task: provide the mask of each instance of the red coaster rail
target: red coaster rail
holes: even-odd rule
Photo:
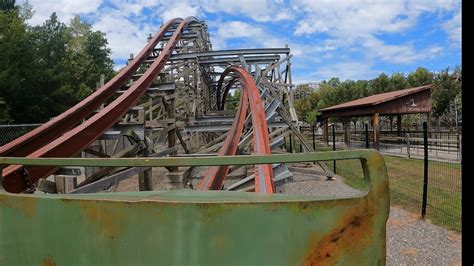
[[[258,90],[252,77],[245,68],[238,66],[233,66],[226,69],[220,77],[218,85],[218,91],[221,87],[225,77],[233,72],[237,75],[242,87],[242,91],[239,108],[237,112],[236,117],[222,147],[218,152],[218,156],[235,155],[244,126],[249,102],[252,121],[254,154],[261,155],[270,155],[271,153],[269,138],[267,120],[266,122],[264,107]],[[260,165],[255,165],[254,171],[255,181],[255,192],[261,192],[270,194],[276,192],[272,178],[273,174],[272,164],[262,164]],[[229,170],[229,166],[211,166],[197,188],[200,190],[222,190],[223,182],[227,175]],[[229,82],[233,83],[237,80],[234,78]]]

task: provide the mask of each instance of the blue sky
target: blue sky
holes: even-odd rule
[[[41,24],[54,10],[62,21],[68,22],[74,14],[78,14],[96,29],[106,33],[117,69],[122,66],[130,53],[137,54],[146,43],[146,38],[149,33],[155,33],[163,22],[175,17],[195,16],[206,21],[208,25],[214,50],[238,48],[283,47],[288,44],[293,54],[292,71],[294,83],[315,82],[333,77],[344,79],[370,79],[383,72],[390,74],[397,72],[407,73],[421,66],[433,71],[439,71],[448,67],[452,68],[461,64],[461,2],[454,0],[379,1],[337,0],[291,0],[156,0],[29,0],[36,12],[34,17],[28,22],[32,25]]]

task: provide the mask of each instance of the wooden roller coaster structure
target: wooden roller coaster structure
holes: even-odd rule
[[[316,153],[299,130],[300,124],[293,106],[293,90],[290,48],[213,50],[206,23],[193,17],[173,19],[165,23],[136,57],[132,55],[124,68],[108,82],[99,86],[95,92],[68,110],[26,134],[0,147],[0,264],[11,265],[189,265],[335,265],[385,265],[385,231],[389,210],[388,178],[383,158],[377,151],[363,150]],[[293,176],[286,164],[301,163],[313,164],[320,176],[333,177],[323,162],[337,160],[359,160],[368,187],[360,195],[340,198],[290,195],[277,193],[275,185]],[[153,168],[165,168],[175,187],[170,191],[153,191]],[[140,191],[108,193],[118,182],[138,175]],[[287,136],[294,136],[300,140],[302,153],[286,153],[281,148]],[[191,171],[200,167],[205,168],[196,187],[184,187]],[[223,185],[230,173],[245,170],[238,183]],[[238,103],[228,99],[232,91],[241,91]],[[78,185],[77,175],[85,177]]]

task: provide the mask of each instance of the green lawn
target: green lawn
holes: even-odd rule
[[[461,231],[461,164],[429,161],[429,170],[427,218],[435,224],[442,225],[452,230]],[[402,158],[384,155],[386,165],[390,182],[391,204],[400,206],[410,211],[421,215],[421,208],[423,184],[423,160]],[[356,188],[361,189],[365,187],[360,162],[357,160],[336,161],[337,169],[337,174],[343,177],[345,183],[350,186]],[[327,162],[328,167],[333,168],[333,162]]]
[[[435,224],[441,225],[452,230],[461,231],[461,163],[452,163],[429,161],[429,177],[428,188],[427,211],[426,218]],[[396,205],[421,216],[421,208],[423,185],[424,165],[423,160],[403,158],[392,156],[384,155],[386,165],[390,182],[391,205]],[[360,161],[355,160],[336,161],[336,168],[337,174],[343,177],[345,183],[350,186],[359,189],[363,189],[365,184],[361,167]],[[325,151],[332,150],[332,148],[318,142],[317,151]],[[294,140],[294,148],[296,152],[300,152],[299,140]],[[333,162],[325,162],[330,169],[333,169]],[[287,147],[289,150],[289,138],[286,138]]]

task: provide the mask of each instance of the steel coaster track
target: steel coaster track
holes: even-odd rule
[[[73,156],[99,138],[106,130],[114,125],[140,98],[150,86],[155,78],[162,70],[172,53],[185,28],[192,22],[198,21],[193,17],[189,17],[185,19],[174,19],[166,23],[135,60],[118,75],[99,90],[79,104],[70,109],[31,134],[27,135],[5,148],[3,146],[1,156],[13,156],[13,152],[4,155],[3,150],[7,151],[20,150],[14,148],[17,144],[22,147],[33,140],[48,144],[42,146],[36,143],[34,151],[28,154],[26,158],[51,157],[68,157]],[[3,186],[7,191],[18,193],[24,191],[39,179],[51,174],[58,168],[54,167],[25,167],[18,165],[12,165],[5,168],[3,178]],[[91,113],[111,96],[115,94],[116,90],[125,83],[151,52],[160,39],[164,36],[168,29],[179,21],[180,23],[159,55],[141,77],[124,93],[96,114],[78,126],[67,132],[66,131],[77,124],[85,117]],[[23,148],[22,151],[27,153],[33,148]],[[26,154],[18,152],[16,156],[23,156]],[[42,136],[50,134],[55,136]],[[40,141],[47,138],[45,142]],[[51,132],[47,134],[43,132]]]
[[[156,45],[165,37],[165,33],[182,20],[177,18],[169,21],[163,25],[160,29],[136,57],[113,78],[100,88],[80,102],[66,111],[37,128],[5,145],[0,148],[0,156],[19,157],[24,157],[44,146],[79,124],[85,118],[91,114],[112,96],[125,84],[153,51]]]
[[[253,143],[254,153],[260,155],[271,155],[267,122],[265,116],[264,106],[259,92],[252,77],[245,68],[238,66],[233,66],[226,69],[221,76],[219,80],[218,88],[221,88],[224,80],[226,76],[232,73],[236,74],[242,85],[242,93],[240,101],[240,105],[229,133],[222,147],[219,151],[217,156],[234,155],[235,156],[245,123],[249,102],[250,108],[253,132]],[[222,189],[224,180],[227,175],[229,170],[229,166],[211,166],[198,186],[198,190],[207,190],[211,189],[218,190]],[[274,193],[275,189],[272,178],[273,174],[272,164],[265,164],[263,165],[255,165],[254,171],[255,181],[255,192]],[[235,77],[232,82],[236,81]]]

